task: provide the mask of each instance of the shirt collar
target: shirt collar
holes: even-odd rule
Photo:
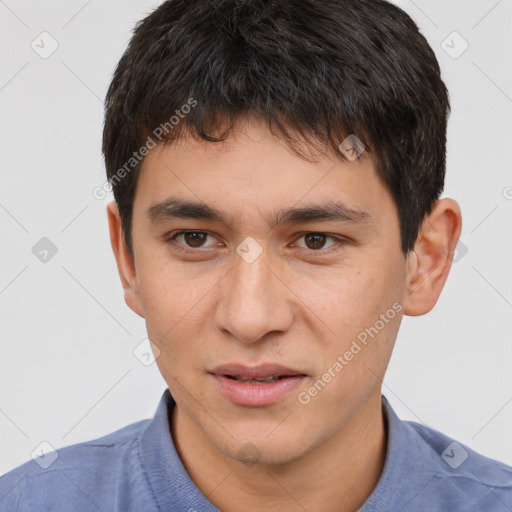
[[[405,475],[407,471],[413,471],[412,467],[406,468],[411,465],[409,450],[412,442],[411,433],[404,423],[395,413],[385,396],[382,395],[382,408],[387,434],[387,438],[386,455],[383,470],[375,488],[362,506],[358,512],[365,512],[387,510],[391,499],[395,500],[400,489],[404,473]]]
[[[194,510],[203,512],[221,512],[211,504],[196,486],[189,476],[175,448],[169,428],[169,419],[175,404],[169,390],[166,389],[161,398],[154,417],[149,423],[147,428],[142,434],[139,442],[141,459],[147,473],[149,484],[152,489],[161,511]]]

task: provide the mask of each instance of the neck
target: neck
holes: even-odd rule
[[[356,511],[362,506],[375,487],[382,472],[386,453],[387,436],[379,389],[361,408],[348,424],[320,445],[300,458],[282,465],[257,464],[249,466],[226,457],[215,448],[198,428],[175,407],[171,421],[171,429],[176,448],[187,471],[198,488],[215,506],[224,512],[248,512],[256,510],[277,510],[281,512],[338,510],[344,512]]]

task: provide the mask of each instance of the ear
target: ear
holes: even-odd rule
[[[425,218],[413,250],[407,257],[406,268],[407,292],[404,301],[404,315],[417,316],[428,313],[435,305],[443,288],[450,270],[455,249],[461,232],[462,222],[460,207],[454,199],[446,198],[437,201],[430,215]]]
[[[144,314],[141,301],[135,265],[133,258],[127,248],[118,207],[116,202],[112,201],[107,206],[107,214],[108,218],[111,244],[115,257],[121,282],[123,287],[125,302],[135,313],[144,318]]]

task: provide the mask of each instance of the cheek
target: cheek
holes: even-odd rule
[[[145,316],[149,338],[159,346],[162,345],[167,348],[174,343],[178,343],[183,333],[184,328],[193,329],[193,325],[198,325],[197,316],[201,311],[201,294],[202,286],[199,286],[197,281],[186,279],[181,272],[169,264],[160,264],[149,262],[145,265],[141,265],[138,271],[140,297]]]
[[[210,320],[214,311],[215,285],[219,280],[218,272],[207,270],[201,273],[191,273],[190,269],[178,264],[152,261],[148,258],[138,270],[140,284],[140,293],[145,315],[146,326],[149,338],[161,350],[156,362],[170,387],[173,379],[190,384],[190,379],[196,374],[193,370],[203,371],[201,365],[207,353],[217,349],[217,347],[206,347],[210,337],[205,335],[205,331],[211,328]],[[172,388],[176,389],[176,382]]]
[[[386,265],[366,264],[362,262],[357,266],[345,267],[337,272],[330,270],[323,275],[320,273],[313,278],[301,277],[302,287],[296,279],[295,286],[302,290],[301,297],[302,303],[307,306],[302,309],[318,337],[317,344],[321,351],[321,371],[327,371],[337,361],[338,355],[343,357],[343,379],[337,379],[337,383],[342,387],[356,385],[358,380],[362,378],[361,372],[367,372],[371,370],[380,375],[388,362],[400,321],[401,298],[398,280],[400,268],[388,261]]]
[[[357,332],[358,328],[364,327],[368,320],[379,314],[386,303],[387,290],[389,286],[380,270],[362,266],[354,267],[332,268],[324,271],[320,270],[314,274],[296,274],[291,282],[290,287],[298,296],[305,312],[309,311],[312,323],[323,325],[331,336],[344,339]]]
[[[194,304],[198,303],[204,291],[204,279],[200,276],[189,273],[191,268],[179,263],[171,261],[163,249],[148,243],[147,248],[138,258],[137,270],[141,300],[146,314],[151,321],[158,324],[166,323],[169,327],[188,311],[193,309]]]

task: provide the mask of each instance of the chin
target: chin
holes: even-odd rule
[[[236,437],[237,441],[233,443],[233,438],[229,444],[218,448],[228,457],[249,466],[257,464],[270,465],[274,466],[287,464],[300,458],[307,453],[309,447],[305,443],[303,437],[291,433],[284,430],[280,435],[275,434],[271,437],[253,436],[241,435]]]

